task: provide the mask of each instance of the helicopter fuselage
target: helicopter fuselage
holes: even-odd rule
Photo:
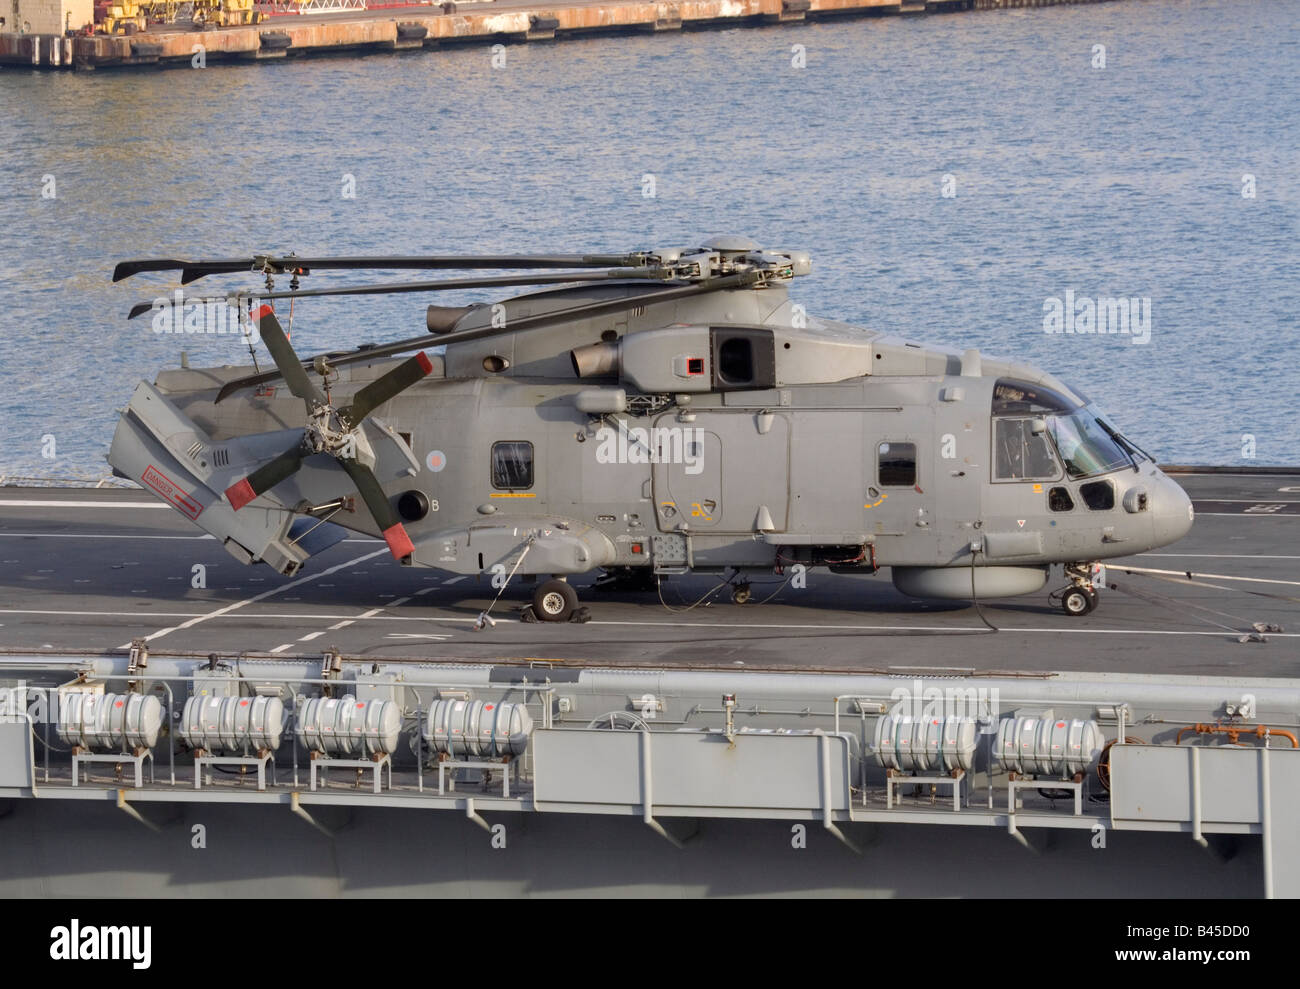
[[[381,409],[381,421],[408,444],[420,469],[384,482],[416,548],[408,563],[461,573],[572,574],[599,568],[649,567],[661,573],[826,565],[838,570],[892,569],[900,589],[917,596],[970,597],[973,565],[980,597],[1025,593],[1043,586],[1047,566],[1126,556],[1176,541],[1191,527],[1191,505],[1180,487],[1144,455],[1113,442],[1094,463],[1065,463],[1057,421],[1089,413],[1086,407],[994,412],[995,389],[1017,379],[945,374],[854,377],[845,381],[689,395],[689,403],[614,412],[580,410],[608,393],[610,409],[623,404],[618,386],[512,377],[428,378]],[[269,388],[245,403],[213,405],[210,372],[169,371],[161,378],[174,402],[216,441],[291,427],[301,406],[285,389]],[[309,458],[301,474],[269,494],[286,508],[329,504],[348,492],[346,478]],[[365,513],[343,510],[329,521],[378,536]],[[352,371],[356,386],[390,366],[385,362]]]
[[[308,384],[277,328],[278,367],[299,383],[251,368],[179,369],[140,384],[118,427],[109,461],[215,535],[235,557],[293,574],[322,543],[318,520],[385,538],[401,563],[469,574],[563,577],[599,569],[619,574],[829,567],[840,572],[890,569],[896,587],[909,596],[960,599],[1025,594],[1042,588],[1052,564],[1062,564],[1073,585],[1063,601],[1068,614],[1085,614],[1097,603],[1088,575],[1089,565],[1175,543],[1192,525],[1192,506],[1182,489],[1078,391],[1031,365],[929,347],[809,315],[788,297],[788,279],[808,271],[807,255],[711,246],[698,255],[703,270],[754,263],[778,274],[764,281],[701,292],[689,280],[647,290],[644,282],[610,280],[521,295],[490,307],[430,308],[428,346],[445,352],[401,363],[388,355],[425,347],[422,339],[303,362],[321,386]],[[341,424],[327,451],[312,445],[308,419]],[[347,417],[358,400],[366,415]]]

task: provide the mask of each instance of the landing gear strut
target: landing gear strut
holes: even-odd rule
[[[1055,593],[1050,597],[1054,601],[1059,600],[1062,610],[1071,617],[1080,617],[1088,614],[1096,608],[1099,602],[1099,596],[1093,585],[1092,571],[1094,565],[1065,565],[1065,575],[1072,583],[1063,590]]]

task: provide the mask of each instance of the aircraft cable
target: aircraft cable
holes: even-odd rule
[[[727,578],[708,591],[693,603],[685,607],[675,607],[668,605],[663,596],[663,586],[662,579],[657,580],[657,589],[660,602],[663,607],[671,613],[678,614],[688,612],[701,605],[710,597],[722,588],[730,585],[731,578]]]
[[[1292,586],[1300,586],[1300,582],[1265,578],[1244,577],[1228,575],[1195,573],[1191,571],[1177,571],[1147,568],[1120,566],[1113,566],[1125,573],[1152,577],[1167,580],[1174,583],[1188,583],[1192,585],[1227,591],[1235,589],[1205,583],[1194,578],[1201,578],[1258,583],[1278,584]],[[1300,598],[1240,588],[1241,593],[1300,603]]]
[[[1110,587],[1145,601],[1180,613],[1189,608],[1232,619],[1249,625],[1256,635],[1269,631],[1281,632],[1280,626],[1251,621],[1244,617],[1219,611],[1186,601],[1181,601],[1154,591],[1142,591],[1112,583]],[[1238,636],[1248,636],[1253,633],[1193,614],[1190,617]]]
[[[60,752],[73,752],[73,747],[65,748],[47,741],[37,732],[34,721],[31,725],[32,736],[37,742],[51,751]]]
[[[500,599],[510,581],[514,576],[537,537],[529,536],[523,551],[495,597],[486,610],[481,613],[475,621],[472,627],[477,632],[490,625],[494,625],[495,621],[490,618],[490,612]]]
[[[256,373],[260,374],[260,368],[254,344],[253,332],[256,327],[256,322],[253,318],[253,304],[251,298],[248,303],[248,311],[247,316],[249,324],[247,333],[245,335],[246,340],[250,354]]]
[[[976,590],[976,558],[981,549],[973,549],[971,553],[971,563],[970,567],[971,579],[971,598],[978,616],[989,631],[996,632],[1000,631],[998,627],[992,624],[984,614]]]
[[[768,603],[782,591],[795,575],[791,571],[772,594],[757,602],[751,602],[751,605],[762,605]]]

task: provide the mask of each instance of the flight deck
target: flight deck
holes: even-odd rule
[[[124,651],[140,637],[154,654],[317,656],[327,650],[374,661],[501,662],[549,661],[555,665],[864,673],[904,669],[1046,674],[1059,670],[1240,677],[1294,677],[1300,669],[1300,473],[1231,473],[1221,470],[1174,472],[1193,500],[1197,519],[1190,535],[1174,546],[1109,564],[1100,607],[1084,617],[1068,617],[1042,593],[970,604],[912,600],[897,592],[884,572],[868,578],[808,570],[805,588],[786,575],[750,571],[751,600],[735,605],[723,574],[665,578],[661,592],[622,593],[593,589],[594,573],[572,579],[591,620],[551,625],[520,620],[532,587],[518,579],[499,594],[489,580],[394,564],[382,540],[352,537],[313,558],[300,574],[288,579],[263,566],[246,567],[162,502],[140,489],[0,488],[0,651],[55,654]],[[495,623],[476,631],[475,622],[486,609]],[[1125,565],[1168,573],[1125,573]],[[1056,572],[1047,589],[1064,583]]]

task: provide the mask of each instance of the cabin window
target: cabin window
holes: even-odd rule
[[[878,445],[878,477],[881,486],[915,486],[917,482],[917,449],[915,443],[905,442],[883,442]]]
[[[1032,418],[1002,418],[994,420],[994,452],[995,478],[1002,481],[1047,480],[1060,478],[1061,472],[1052,451],[1045,420]],[[1039,425],[1039,431],[1035,434],[1034,423]]]
[[[1062,486],[1050,488],[1048,496],[1049,509],[1053,512],[1068,512],[1073,510],[1074,506],[1073,500],[1068,489]]]
[[[534,462],[533,443],[526,441],[501,441],[493,444],[491,454],[492,486],[499,489],[523,489],[532,488],[534,481]]]
[[[1115,493],[1114,486],[1108,481],[1098,481],[1080,485],[1079,492],[1086,506],[1091,510],[1097,511],[1113,509],[1115,504]]]

